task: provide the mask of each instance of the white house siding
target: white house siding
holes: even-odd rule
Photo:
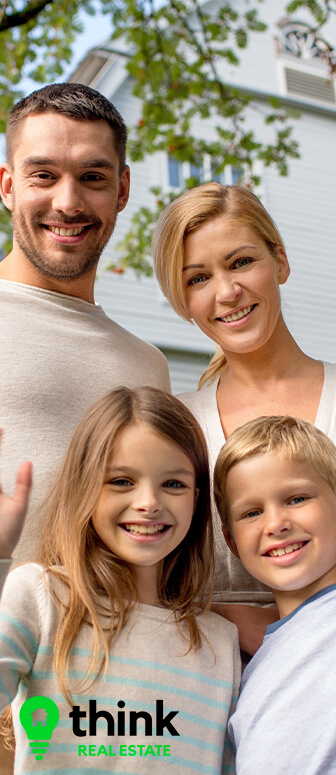
[[[289,161],[290,175],[283,179],[271,168],[261,169],[262,183],[259,192],[263,202],[277,223],[284,238],[292,270],[290,279],[282,289],[284,317],[303,350],[315,357],[336,361],[334,300],[336,295],[335,247],[336,241],[336,194],[335,187],[336,171],[335,148],[336,106],[291,95],[285,101],[301,108],[301,120],[293,122],[295,135],[300,145],[301,159]],[[124,275],[104,274],[96,284],[96,299],[111,317],[141,337],[153,342],[167,354],[170,365],[174,392],[193,389],[204,366],[204,359],[212,353],[213,345],[195,327],[178,318],[165,301],[154,279],[144,278],[138,280],[131,271]],[[258,93],[257,109],[249,108],[247,126],[253,128],[259,139],[271,139],[271,129],[264,126],[262,118],[267,107],[260,92],[280,95],[284,90],[282,71],[284,64],[321,75],[324,71],[319,62],[305,62],[290,56],[277,56],[274,35],[277,31],[276,22],[284,16],[284,0],[267,0],[260,7],[260,13],[271,25],[268,34],[251,36],[251,46],[243,53],[240,69],[228,68],[227,80],[252,89]],[[163,154],[158,154],[132,166],[132,181],[130,201],[125,211],[119,215],[116,231],[102,258],[101,265],[114,256],[115,244],[127,231],[132,214],[142,205],[151,205],[153,200],[148,188],[154,185],[167,185],[167,160]],[[131,78],[121,81],[120,72],[113,78],[105,66],[101,90],[118,108],[129,126],[134,125],[140,116],[139,102],[133,97]],[[323,35],[334,45],[336,40],[336,25],[331,25]],[[195,134],[212,134],[212,127],[195,123]],[[91,85],[100,89],[99,75]]]

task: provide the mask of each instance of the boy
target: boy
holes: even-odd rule
[[[330,440],[310,423],[289,417],[264,417],[253,421],[236,430],[221,451],[216,465],[214,483],[216,503],[222,518],[224,535],[229,546],[251,574],[271,588],[279,610],[280,621],[269,626],[262,645],[244,672],[237,709],[230,722],[229,729],[237,754],[237,775],[328,775],[336,772],[336,481],[336,449]]]

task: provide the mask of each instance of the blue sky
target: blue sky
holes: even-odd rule
[[[112,27],[108,15],[102,15],[101,13],[97,13],[94,17],[83,14],[82,19],[85,27],[83,32],[77,38],[73,47],[74,55],[71,63],[65,70],[64,76],[62,77],[65,81],[90,49],[96,45],[100,44],[110,36],[112,32]]]

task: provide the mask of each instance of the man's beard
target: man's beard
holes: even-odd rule
[[[31,219],[31,232],[23,215],[16,214],[14,204],[12,214],[13,226],[13,232],[16,242],[29,261],[42,275],[52,279],[72,281],[84,276],[91,272],[97,265],[102,252],[114,230],[117,216],[117,210],[105,226],[101,232],[102,222],[97,216],[83,217],[83,215],[70,218],[65,216],[60,221],[51,215],[46,217],[42,220],[38,215]],[[49,251],[56,251],[56,255],[48,258],[48,248],[42,250],[39,246],[38,229],[43,229],[42,224],[49,221],[60,227],[69,227],[73,224],[81,224],[86,225],[90,222],[90,230],[96,235],[96,239],[92,245],[92,235],[90,241],[90,246],[86,247],[84,242],[81,253],[78,244],[74,246],[70,244],[50,243]],[[77,253],[73,252],[76,246]],[[60,255],[58,260],[57,249]]]

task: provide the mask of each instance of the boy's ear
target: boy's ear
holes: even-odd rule
[[[235,542],[229,530],[224,528],[223,529],[223,534],[226,542],[228,546],[234,555],[240,560],[240,556]]]

